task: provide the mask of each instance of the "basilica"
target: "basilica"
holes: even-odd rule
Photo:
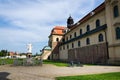
[[[89,13],[81,19],[78,22],[74,23],[74,20],[71,15],[67,20],[67,27],[60,26],[56,26],[52,29],[50,34],[49,37],[49,42],[48,42],[51,49],[50,54],[48,57],[53,60],[70,61],[78,61],[82,63],[95,64],[120,64],[120,0],[105,0],[105,2],[104,2]]]

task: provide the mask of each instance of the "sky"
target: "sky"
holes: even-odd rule
[[[4,49],[9,51],[20,52],[18,53],[27,52],[27,44],[31,43],[32,45],[32,52],[33,54],[40,53],[40,51],[44,46],[48,45],[48,36],[49,36],[52,29],[56,26],[66,26],[67,24],[66,25],[67,18],[68,18],[70,14],[74,20],[75,23],[94,9],[101,4],[105,0],[0,0],[0,50]]]

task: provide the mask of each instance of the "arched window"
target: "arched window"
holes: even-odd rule
[[[91,26],[87,25],[86,30],[87,32],[90,31],[90,27]]]
[[[114,17],[118,17],[119,15],[119,10],[117,4],[115,7],[114,5],[113,11]]]
[[[117,27],[116,30],[116,39],[120,39],[120,27]]]
[[[76,37],[76,31],[74,34],[74,37]]]
[[[98,18],[96,21],[96,28],[100,26],[100,20]]]
[[[88,38],[87,37],[86,42],[87,45],[90,44],[90,39]]]
[[[74,48],[74,43],[72,43],[72,48]]]
[[[80,35],[82,35],[82,29],[80,29]]]
[[[100,42],[104,41],[102,33],[101,35],[100,33],[98,37],[99,41]]]
[[[82,42],[78,41],[78,47],[80,47],[81,43]]]
[[[59,38],[56,38],[57,43],[59,40]]]

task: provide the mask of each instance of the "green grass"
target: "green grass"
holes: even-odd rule
[[[9,64],[13,64],[15,59],[0,59],[0,64],[4,64],[2,63]],[[19,59],[17,60],[22,61],[24,59]]]
[[[63,62],[58,61],[46,60],[42,62],[44,63],[42,64],[52,64],[58,66],[68,66],[68,64]],[[13,64],[14,63],[14,59],[0,59],[0,65],[4,63],[7,64]],[[23,59],[17,59],[21,62],[22,62]],[[35,63],[37,61],[36,59]]]
[[[64,62],[56,61],[49,60],[45,60],[44,59],[43,64],[52,64],[58,66],[68,66],[68,64]]]
[[[73,76],[60,77],[56,77],[56,80],[120,80],[120,72],[113,72],[115,73],[111,73],[97,74],[87,75]]]
[[[14,59],[0,59],[0,64],[4,64],[2,63],[9,64],[13,64]]]

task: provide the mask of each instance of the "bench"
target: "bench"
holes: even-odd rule
[[[72,67],[76,66],[80,67],[84,67],[83,66],[79,61],[70,61],[69,66]]]

